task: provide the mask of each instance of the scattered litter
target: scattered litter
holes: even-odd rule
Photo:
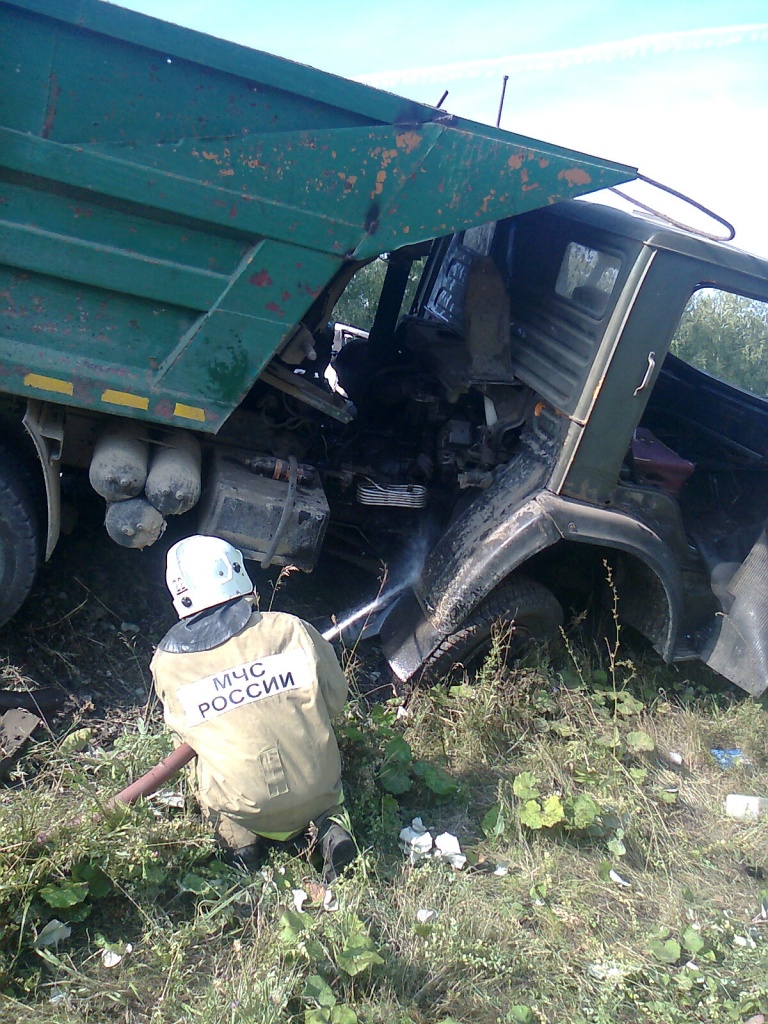
[[[745,1021],[744,1024],[766,1024],[766,1018],[764,1014],[759,1013],[752,1016]]]
[[[426,858],[436,859],[448,864],[456,870],[461,870],[467,865],[468,859],[461,849],[458,837],[446,831],[433,838],[420,817],[413,818],[410,825],[402,829],[399,834],[399,843],[402,850],[412,865]],[[500,862],[495,865],[490,862],[480,861],[467,870],[491,874],[500,877],[507,875],[509,870],[507,862]]]
[[[673,764],[677,766],[681,766],[683,764],[684,760],[682,753],[675,751],[670,751],[668,754],[668,760]]]
[[[730,817],[742,820],[751,819],[756,819],[762,814],[768,813],[768,798],[735,794],[727,794],[725,805],[725,813]]]
[[[734,946],[751,949],[753,950],[757,948],[757,944],[753,938],[749,935],[734,935],[732,941]]]
[[[588,975],[597,980],[616,984],[624,980],[627,976],[628,970],[615,961],[610,960],[605,962],[597,962],[587,965],[586,970]]]
[[[47,1002],[52,1005],[57,1005],[66,999],[66,993],[55,985],[51,990],[51,994]]]
[[[408,717],[409,713],[407,709],[401,705],[397,708],[396,715],[397,720],[403,719]]]
[[[163,806],[180,809],[184,809],[184,795],[173,790],[162,789],[151,795],[151,799],[155,802]]]
[[[34,943],[35,948],[40,948],[58,944],[60,942],[70,937],[72,929],[57,919],[51,919],[45,926],[38,935]]]
[[[294,906],[297,912],[302,912],[304,903],[308,900],[308,893],[303,889],[297,888],[292,890],[292,893]]]
[[[609,877],[613,882],[622,887],[631,887],[632,883],[624,878],[617,872],[613,868],[609,872]]]
[[[113,968],[122,961],[123,957],[133,951],[133,947],[131,943],[126,943],[124,949],[124,953],[118,953],[115,949],[103,948],[101,952],[101,956],[103,964],[106,968]]]
[[[712,748],[710,752],[722,769],[727,769],[747,763],[744,759],[742,750],[738,748],[725,749],[719,748]]]
[[[315,904],[321,904],[326,896],[327,888],[323,883],[310,879],[304,881],[309,899]]]
[[[400,831],[399,838],[401,848],[412,864],[430,855],[433,847],[433,839],[431,833],[425,829],[421,817],[413,818],[410,826],[404,828]]]
[[[434,919],[437,915],[437,911],[434,910],[421,908],[417,912],[416,917],[418,924],[426,924]]]
[[[440,859],[449,864],[456,870],[460,870],[467,864],[467,857],[462,853],[458,839],[455,835],[445,832],[436,837],[434,841],[435,847],[433,852],[433,856]]]
[[[327,912],[332,913],[339,910],[339,903],[333,893],[332,888],[327,888],[323,901],[323,909]]]

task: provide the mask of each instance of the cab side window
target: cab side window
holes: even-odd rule
[[[768,396],[768,303],[739,294],[713,288],[702,288],[694,292],[686,307],[671,343],[672,353],[698,369],[725,382],[764,398]]]

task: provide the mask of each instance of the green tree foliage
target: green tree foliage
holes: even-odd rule
[[[354,326],[366,331],[371,330],[388,266],[387,253],[360,269],[350,281],[334,308],[332,319],[336,322]],[[401,313],[407,312],[410,307],[423,266],[424,260],[416,260],[412,266],[407,287],[401,308]]]
[[[334,308],[332,319],[337,322],[357,327],[370,332],[372,326],[388,263],[380,257],[360,269],[350,281]]]
[[[671,352],[700,369],[720,379],[764,397],[768,395],[768,304],[726,291],[704,288],[694,293],[685,310],[672,342]]]

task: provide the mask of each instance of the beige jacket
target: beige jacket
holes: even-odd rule
[[[168,727],[197,751],[198,799],[204,808],[223,814],[249,831],[260,834],[298,831],[339,802],[341,787],[340,757],[331,721],[342,709],[349,688],[331,645],[310,625],[287,613],[254,611],[243,630],[210,651],[176,654],[158,649],[150,666]]]

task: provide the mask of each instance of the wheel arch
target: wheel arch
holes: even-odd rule
[[[448,561],[450,570],[427,576],[426,586],[414,585],[395,604],[381,627],[383,650],[395,674],[404,681],[412,676],[455,628],[509,575],[522,567],[525,574],[537,579],[539,574],[530,572],[542,554],[554,548],[585,545],[618,553],[623,575],[621,616],[646,636],[665,660],[672,660],[683,609],[682,576],[668,545],[649,526],[622,512],[581,503],[544,491],[527,501],[506,523],[494,523],[492,531],[459,549],[453,543]],[[445,558],[443,537],[429,556],[433,564]],[[644,608],[648,593],[653,600]]]

